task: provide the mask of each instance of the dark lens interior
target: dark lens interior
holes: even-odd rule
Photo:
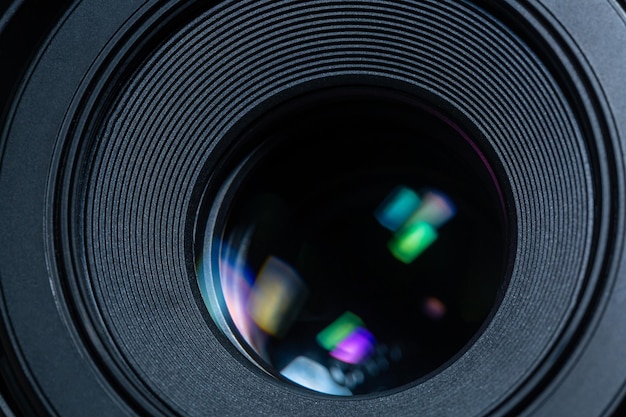
[[[472,140],[436,110],[408,97],[380,90],[355,88],[312,95],[279,107],[256,123],[238,141],[252,147],[233,163],[229,179],[224,181],[209,217],[199,279],[209,309],[220,326],[248,357],[273,375],[312,390],[333,395],[358,395],[393,389],[427,376],[452,360],[475,337],[493,309],[503,283],[507,251],[504,205],[492,171]]]

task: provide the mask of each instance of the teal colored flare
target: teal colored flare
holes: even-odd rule
[[[318,334],[316,338],[320,346],[329,351],[333,350],[334,348],[360,326],[364,326],[363,321],[356,315],[348,311],[343,314]]]
[[[420,206],[421,200],[417,193],[406,187],[397,187],[383,202],[378,208],[375,213],[375,217],[381,225],[389,230],[394,232],[401,228],[403,225]]]
[[[401,230],[389,241],[388,245],[389,249],[394,256],[403,263],[408,264],[412,262],[433,243],[437,240],[438,234],[434,227],[425,222],[419,222],[407,226]]]

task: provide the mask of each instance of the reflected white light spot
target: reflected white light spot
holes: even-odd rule
[[[333,379],[328,369],[322,365],[309,358],[302,356],[298,356],[280,372],[283,376],[297,384],[309,389],[323,393],[334,395],[351,396],[352,392],[347,388],[336,383]]]

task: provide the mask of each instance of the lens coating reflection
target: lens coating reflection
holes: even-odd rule
[[[446,120],[418,103],[358,95],[317,106],[310,103],[293,107],[241,140],[261,144],[222,190],[229,203],[214,204],[210,218],[218,220],[206,228],[205,247],[198,276],[201,288],[214,288],[218,300],[206,299],[211,314],[226,317],[223,330],[256,364],[277,377],[313,391],[333,395],[358,395],[389,390],[421,379],[446,364],[465,347],[489,315],[502,282],[504,266],[504,216],[497,186],[473,144]],[[217,276],[211,272],[217,259]],[[224,305],[220,310],[209,304]]]

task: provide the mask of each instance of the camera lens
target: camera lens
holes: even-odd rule
[[[434,107],[405,94],[381,88],[354,87],[330,89],[301,97],[270,110],[251,125],[235,143],[245,145],[233,150],[224,170],[227,174],[212,197],[198,280],[208,308],[223,332],[257,365],[278,378],[318,392],[336,395],[358,395],[393,389],[427,376],[452,360],[475,336],[496,304],[498,290],[503,286],[508,246],[502,197],[492,170],[474,140]]]
[[[585,0],[566,7],[559,0],[413,0],[391,1],[347,0],[128,1],[66,0],[41,8],[36,0],[18,0],[0,9],[0,92],[0,358],[0,408],[6,415],[77,416],[395,416],[626,416],[625,308],[626,280],[626,116],[624,8],[619,0]]]

